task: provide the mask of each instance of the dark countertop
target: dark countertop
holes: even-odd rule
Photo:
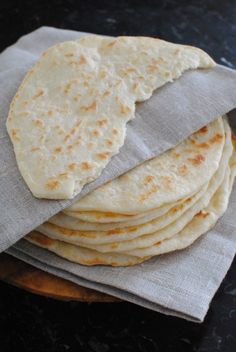
[[[89,304],[70,302],[62,302],[37,296],[4,284],[0,282],[0,352],[8,351],[59,352],[63,351],[120,352],[132,351],[155,352],[183,352],[187,351],[208,352],[232,352],[236,350],[236,260],[231,268],[214,299],[204,323],[200,324],[191,323],[180,319],[165,316],[128,303],[101,304]],[[183,1],[179,0],[159,1],[146,0],[142,1],[95,1],[57,0],[45,1],[35,0],[21,1],[3,0],[0,4],[0,50],[13,43],[22,35],[44,25],[112,35],[144,35],[157,36],[171,41],[196,45],[207,51],[220,63],[236,68],[236,1],[221,1],[213,0]]]

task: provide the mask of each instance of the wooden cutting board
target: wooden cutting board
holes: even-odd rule
[[[62,300],[72,300],[84,302],[118,302],[119,299],[97,291],[83,287],[66,280],[45,272],[4,253],[0,253],[0,280],[31,292],[37,294]]]

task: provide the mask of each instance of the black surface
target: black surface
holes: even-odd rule
[[[127,303],[105,304],[89,304],[60,302],[30,294],[0,282],[0,351],[32,351],[36,352],[85,351],[97,352],[156,351],[178,352],[193,351],[210,351],[236,352],[236,260],[214,299],[204,324],[190,323],[180,319],[165,316]],[[112,35],[147,35],[156,36],[172,41],[196,45],[208,51],[218,62],[232,67],[236,67],[236,1],[145,1],[95,1],[58,0],[1,1],[0,5],[0,50],[13,43],[22,35],[44,25]]]

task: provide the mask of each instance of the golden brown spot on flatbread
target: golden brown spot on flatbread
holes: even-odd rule
[[[114,249],[118,248],[118,244],[116,243],[114,243],[110,245],[110,248]]]
[[[144,80],[144,76],[138,76],[139,80]]]
[[[81,163],[81,167],[83,170],[87,170],[91,169],[92,166],[87,162],[85,161]]]
[[[154,58],[152,59],[152,63],[156,65],[161,64],[162,64],[166,63],[166,59],[165,61],[164,59],[160,57],[161,58],[156,59]]]
[[[129,67],[131,68],[127,68],[126,71],[127,72],[129,73],[136,72],[138,71],[133,67]]]
[[[88,87],[89,87],[89,84],[87,80],[84,80],[83,82],[83,86]]]
[[[221,141],[223,139],[223,135],[218,133],[210,139],[210,143],[213,143],[211,144],[216,143],[217,143]]]
[[[61,146],[58,146],[54,148],[54,153],[61,153],[63,149],[62,148]]]
[[[20,139],[18,135],[19,131],[19,129],[11,129],[11,135],[14,140],[19,141],[20,141]]]
[[[96,156],[99,158],[104,160],[108,158],[110,154],[110,152],[99,152],[101,153],[97,153]]]
[[[30,114],[31,113],[27,112],[23,111],[25,112],[21,112],[19,115],[24,117],[28,117]],[[11,119],[11,118],[10,117],[10,119]]]
[[[170,189],[172,189],[172,181],[171,177],[167,176],[161,176],[160,178],[165,188]]]
[[[150,73],[158,71],[158,67],[154,65],[148,65],[147,69],[148,67],[148,72],[152,72]]]
[[[45,187],[50,190],[54,190],[59,188],[60,186],[60,182],[57,180],[52,180],[48,182],[45,184]]]
[[[73,145],[71,144],[70,144],[67,146],[67,150],[71,151],[73,149]]]
[[[187,159],[192,165],[197,166],[201,164],[201,163],[205,161],[205,157],[203,155],[199,154],[197,155],[193,158],[189,158]]]
[[[72,135],[76,133],[80,126],[82,122],[83,121],[78,121],[74,127],[72,127],[70,131],[66,135],[64,139],[65,142],[72,137]]]
[[[74,145],[80,145],[81,143],[81,138],[78,138],[74,143]]]
[[[180,204],[175,207],[171,209],[171,212],[174,213],[184,208],[184,205],[182,204]]]
[[[174,55],[176,55],[180,53],[180,49],[178,47],[176,50],[175,48]]]
[[[34,99],[35,99],[43,95],[44,95],[44,91],[41,89],[31,98]]]
[[[116,41],[115,40],[107,44],[107,47],[111,47],[115,45],[116,43]]]
[[[29,101],[25,100],[21,103],[21,106],[26,107],[28,105]]]
[[[178,158],[180,157],[180,154],[174,151],[172,152],[175,157]]]
[[[40,149],[40,147],[32,147],[31,150],[33,152],[41,150]]]
[[[201,211],[194,216],[197,217],[206,218],[209,214],[209,213],[205,211]]]
[[[186,175],[188,172],[188,168],[185,164],[181,166],[178,168],[179,173],[182,175]]]
[[[132,87],[133,90],[136,91],[137,91],[139,87],[139,83],[134,83]]]
[[[126,105],[125,105],[122,103],[120,103],[120,110],[121,114],[125,114],[125,115],[131,112],[132,111],[130,107]]]
[[[54,111],[53,110],[49,110],[47,113],[48,116],[52,116],[54,113]]]
[[[187,153],[192,153],[190,154],[197,152],[193,149],[185,149],[186,154]]]
[[[124,104],[123,103],[117,95],[115,98],[118,104],[120,109],[120,113],[122,114],[126,114],[125,115],[132,111],[132,109],[128,106]]]
[[[58,177],[64,178],[68,178],[69,176],[70,175],[66,172],[58,174]]]
[[[200,133],[198,132],[202,133],[206,133],[208,130],[208,128],[209,127],[205,126],[203,127],[196,132],[196,133]]]
[[[114,235],[119,234],[123,232],[125,231],[123,230],[122,232],[122,229],[121,228],[118,228],[110,230],[106,233],[109,235]]]
[[[105,139],[105,144],[108,146],[112,146],[113,144],[112,140],[108,139],[106,141]]]
[[[53,245],[54,241],[48,237],[38,232],[35,231],[28,234],[27,237],[28,238],[37,243],[43,246],[48,246],[46,247]]]
[[[115,128],[113,128],[112,131],[113,134],[116,135],[118,134],[118,130]]]
[[[73,60],[69,62],[69,64],[74,65],[79,65],[86,64],[87,62],[86,58],[82,55],[81,55],[79,60]]]
[[[139,228],[137,227],[129,227],[131,228],[127,228],[127,232],[133,232],[137,230]],[[125,229],[124,228],[124,230],[125,230]]]
[[[101,133],[97,130],[95,128],[92,132],[93,135],[95,136],[99,136],[100,134]]]
[[[144,185],[146,185],[153,181],[155,178],[153,175],[149,175],[144,178],[144,183],[143,181]]]
[[[99,127],[106,125],[108,121],[107,119],[101,119],[103,120],[98,120],[96,121],[96,125],[101,126]]]
[[[71,136],[70,134],[66,134],[65,138],[64,139],[65,143]]]
[[[165,71],[164,76],[167,78],[171,75],[170,72],[166,72]]]
[[[97,106],[97,103],[95,99],[90,105],[86,106],[81,106],[81,110],[87,111],[92,110],[96,110]]]
[[[38,127],[39,127],[43,128],[44,126],[45,125],[43,120],[37,119],[35,119],[31,121],[35,124],[33,125],[36,125]]]
[[[110,93],[109,91],[105,91],[103,94],[103,97],[105,97],[111,94]]]
[[[67,53],[63,56],[68,57],[73,57],[74,55],[74,53]]]
[[[81,94],[77,94],[77,96],[74,96],[73,99],[75,102],[79,101],[79,100],[81,96]]]
[[[107,77],[107,71],[103,70],[100,72],[100,78],[103,79],[106,77]]]
[[[204,142],[196,144],[197,147],[204,149],[208,149],[210,146],[207,142]]]
[[[76,163],[72,163],[68,165],[68,169],[72,171],[73,171],[77,168],[77,164]]]
[[[79,60],[79,64],[86,64],[87,62],[86,57],[85,59],[84,55],[81,55]]]
[[[147,191],[140,195],[140,200],[143,201],[147,199],[159,190],[160,187],[157,185],[153,185],[149,191]]]
[[[87,260],[89,259],[83,260],[81,260],[81,263],[85,265],[106,265],[107,263],[107,261],[103,259],[97,258],[93,258],[95,259]],[[114,265],[114,266],[118,264],[116,263],[112,263],[109,265]]]
[[[95,145],[95,143],[91,141],[89,142],[88,143],[88,147],[91,148]]]

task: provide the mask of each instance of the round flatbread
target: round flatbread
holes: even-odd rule
[[[135,102],[149,99],[154,90],[177,78],[186,70],[200,67],[207,68],[214,66],[214,61],[205,53],[199,49],[165,42],[158,39],[130,37],[120,37],[112,39],[99,36],[90,36],[76,41],[71,41],[58,44],[48,49],[27,74],[19,88],[11,104],[7,121],[7,130],[13,144],[19,170],[26,183],[35,197],[57,199],[68,199],[78,194],[85,184],[97,178],[105,167],[112,156],[118,152],[124,141],[127,122],[135,117]]]
[[[64,212],[78,211],[95,210],[101,212],[110,212],[122,214],[135,214],[149,211],[167,204],[172,203],[189,196],[198,191],[203,185],[207,183],[218,168],[222,153],[225,140],[223,122],[221,117],[203,128],[181,143],[176,147],[152,159],[147,161],[121,176],[100,187],[73,204]]]
[[[75,246],[64,242],[49,238],[48,237],[37,232],[33,231],[25,237],[26,240],[38,246],[49,250],[53,252],[61,257],[69,260],[73,262],[89,266],[96,265],[124,266],[129,266],[140,263],[149,258],[146,257],[141,259],[137,257],[128,255],[121,254],[107,253],[100,253],[95,250],[92,250],[81,247]]]

